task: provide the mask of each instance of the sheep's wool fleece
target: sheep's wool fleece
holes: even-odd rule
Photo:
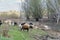
[[[29,27],[29,24],[25,23],[27,24],[22,25],[28,27]]]

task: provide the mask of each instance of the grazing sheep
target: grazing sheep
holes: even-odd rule
[[[14,22],[14,26],[18,25],[17,22]]]
[[[25,23],[20,24],[22,25],[21,31],[22,29],[24,31],[25,30],[29,31],[29,24]]]
[[[19,26],[19,29],[23,27],[22,26],[21,24],[17,25]]]
[[[2,21],[0,19],[0,25],[2,25]]]
[[[2,22],[0,22],[0,25],[2,25]]]
[[[33,23],[29,23],[30,26],[29,26],[32,30],[34,26]]]
[[[11,25],[12,20],[5,20],[4,23],[10,25]]]
[[[25,30],[29,31],[30,27],[32,30],[34,26],[33,23],[28,23],[30,24],[26,23],[21,23],[23,24],[19,25],[21,29],[21,30]]]

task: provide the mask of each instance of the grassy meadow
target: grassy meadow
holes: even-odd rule
[[[9,38],[5,37],[4,38],[1,34],[0,36],[0,40],[36,40],[32,37],[35,35],[46,35],[47,33],[39,29],[30,29],[28,33],[25,29],[25,31],[21,31],[19,27],[17,26],[9,26],[9,32],[8,33],[10,37]],[[2,24],[0,28],[4,29],[2,28],[3,26]]]

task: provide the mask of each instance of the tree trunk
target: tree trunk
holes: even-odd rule
[[[27,20],[30,20],[29,16],[28,18],[27,16]]]
[[[57,19],[57,25],[59,21],[59,16]]]
[[[39,18],[35,18],[36,21],[39,21]]]

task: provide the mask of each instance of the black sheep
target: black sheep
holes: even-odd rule
[[[0,25],[2,25],[2,21],[0,19]]]
[[[15,27],[17,24],[17,22],[14,22]]]
[[[29,26],[32,30],[33,28],[33,23],[29,23],[30,26]]]

